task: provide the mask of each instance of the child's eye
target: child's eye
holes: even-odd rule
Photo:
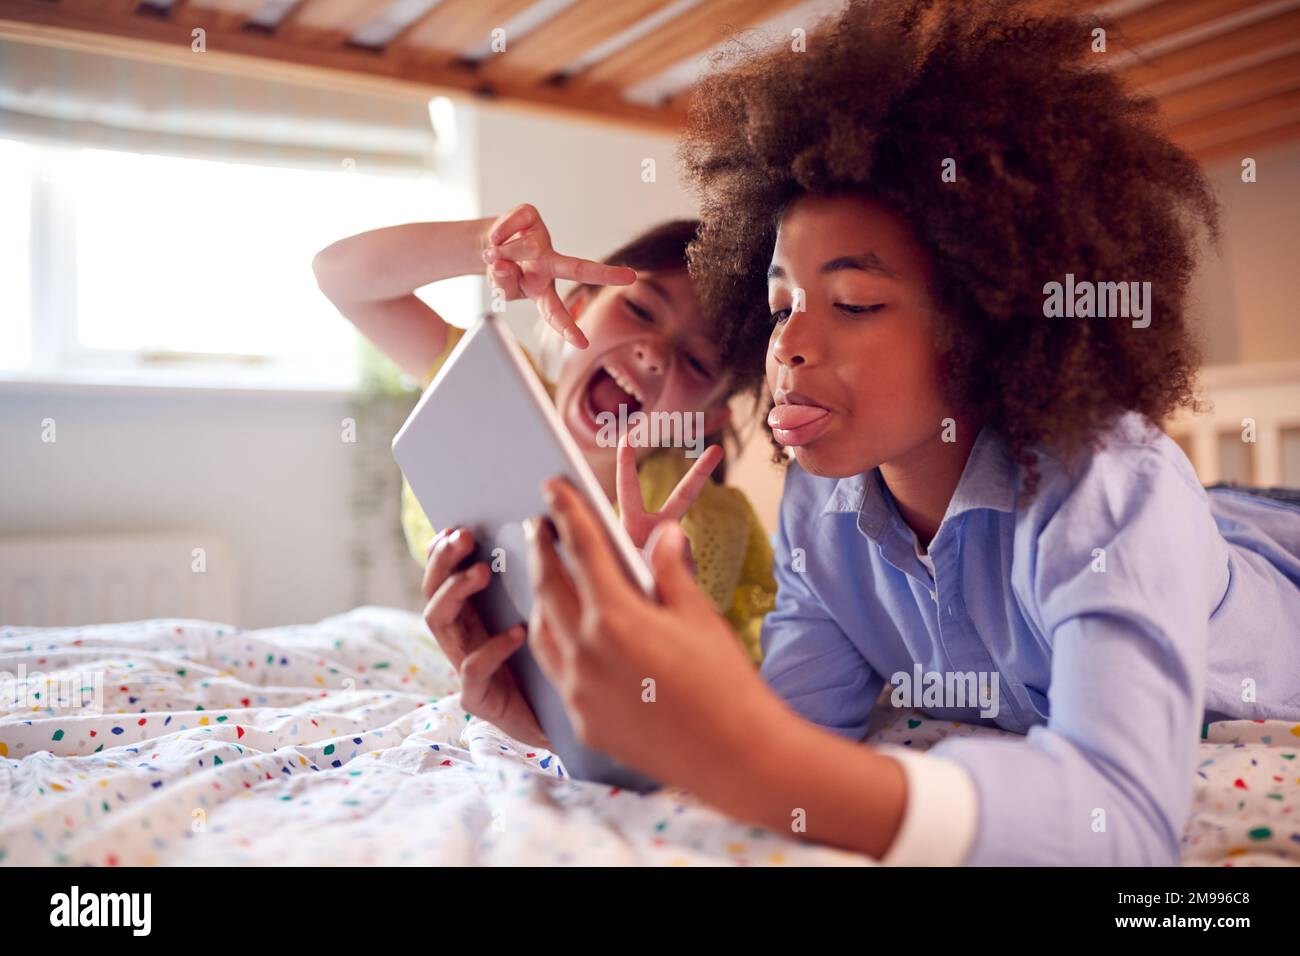
[[[881,310],[885,307],[883,304],[877,304],[865,306],[855,305],[844,303],[835,303],[835,307],[846,313],[857,315],[862,314],[873,314]]]
[[[694,356],[688,354],[686,357],[687,362],[697,374],[706,379],[713,379],[713,372],[702,362]]]
[[[791,313],[791,309],[788,308],[772,312],[770,317],[773,324],[777,324],[786,320]]]
[[[629,310],[637,316],[643,321],[649,323],[653,323],[654,317],[651,312],[629,298],[625,298],[624,301]]]

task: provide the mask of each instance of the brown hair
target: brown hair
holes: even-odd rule
[[[851,0],[839,17],[808,37],[806,52],[731,50],[695,90],[681,153],[687,177],[702,194],[701,230],[689,256],[703,305],[728,323],[723,348],[737,375],[759,390],[770,329],[764,281],[781,209],[801,193],[857,192],[874,197],[906,219],[934,263],[937,336],[948,397],[958,408],[1005,436],[1032,493],[1037,482],[1035,447],[1052,447],[1067,456],[1091,444],[1120,413],[1135,409],[1157,422],[1192,398],[1198,355],[1185,311],[1186,286],[1195,266],[1198,225],[1217,238],[1217,205],[1197,162],[1158,132],[1154,100],[1125,90],[1118,75],[1087,65],[1094,29],[1112,26],[1101,17],[1064,15],[1016,0]],[[1111,319],[1044,319],[1044,285],[1069,273],[1084,281],[1151,281],[1151,323],[1146,329]],[[940,179],[946,160],[955,161],[955,182]]]
[[[630,267],[639,271],[660,272],[688,271],[687,249],[697,236],[700,224],[697,219],[677,219],[663,222],[640,233],[623,245],[617,248],[602,261],[611,265]],[[569,294],[583,288],[596,292],[601,286],[578,285]]]

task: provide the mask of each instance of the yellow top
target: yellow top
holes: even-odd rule
[[[773,556],[771,546],[750,503],[741,490],[709,481],[680,523],[690,543],[697,568],[697,581],[727,619],[755,663],[761,662],[760,634],[763,618],[773,607],[776,589],[772,572]],[[645,508],[650,511],[659,510],[692,463],[685,455],[666,448],[655,451],[638,465],[638,476]],[[435,532],[411,489],[403,477],[401,521],[410,552],[422,566],[426,561],[428,546]],[[421,381],[422,388],[427,388],[465,331],[449,325],[447,346]],[[527,356],[553,400],[556,386],[544,378],[532,357]]]

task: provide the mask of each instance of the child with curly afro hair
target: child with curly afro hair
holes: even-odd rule
[[[767,387],[773,401],[766,424],[789,461],[776,538],[777,605],[763,625],[763,684],[748,677],[667,547],[654,549],[661,602],[657,608],[578,564],[579,589],[541,594],[554,674],[591,742],[742,817],[783,830],[801,807],[807,837],[905,864],[1176,864],[1191,804],[1201,723],[1226,717],[1300,719],[1300,508],[1240,492],[1203,490],[1183,452],[1153,424],[1193,399],[1197,355],[1185,305],[1199,238],[1217,234],[1217,205],[1197,162],[1161,135],[1153,102],[1128,91],[1091,50],[1104,21],[1007,0],[853,2],[800,48],[743,52],[696,87],[682,158],[702,198],[701,231],[690,252],[698,292],[719,323],[733,371]],[[1022,739],[950,736],[924,755],[902,747],[861,747],[875,703],[889,685],[892,704],[1027,735]],[[593,675],[654,675],[659,694],[653,709],[624,704]],[[561,494],[556,521],[562,537],[584,538],[581,508]]]

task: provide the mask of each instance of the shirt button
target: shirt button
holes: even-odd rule
[[[932,600],[937,604],[937,593],[934,591],[930,591],[929,593]]]

